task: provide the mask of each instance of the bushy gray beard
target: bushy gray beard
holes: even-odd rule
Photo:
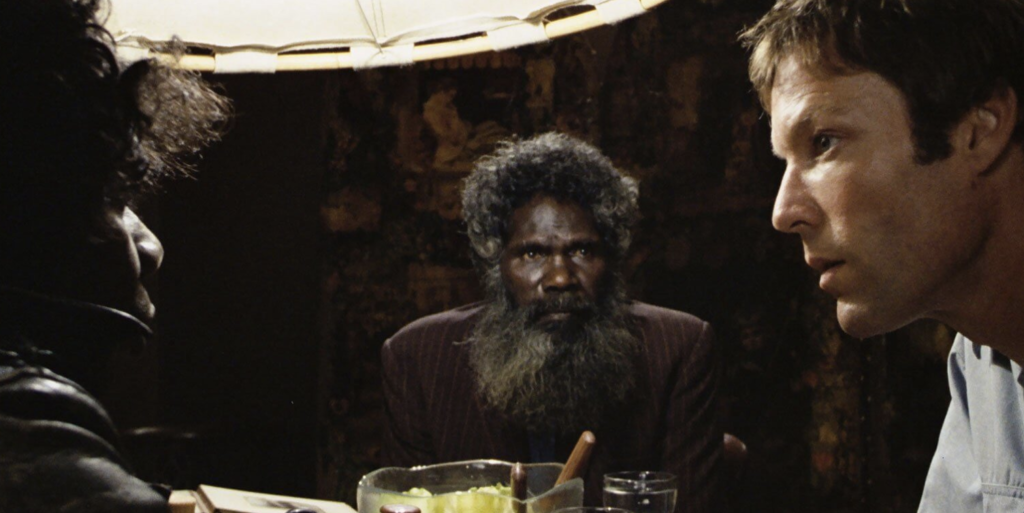
[[[597,304],[576,294],[566,294],[541,303],[518,308],[504,286],[489,283],[493,301],[485,307],[470,339],[470,362],[476,374],[479,390],[488,406],[503,413],[529,431],[538,433],[569,434],[597,428],[608,412],[624,402],[635,385],[636,359],[640,345],[629,324],[621,279],[614,277],[610,289]],[[572,319],[562,322],[541,324],[537,321],[544,313],[553,311],[573,311]]]

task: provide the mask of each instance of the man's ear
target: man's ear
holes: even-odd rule
[[[1018,120],[1018,99],[1014,90],[1005,83],[999,83],[988,99],[970,110],[957,127],[954,136],[959,147],[954,151],[963,151],[974,173],[985,173],[1005,151],[1013,136]]]

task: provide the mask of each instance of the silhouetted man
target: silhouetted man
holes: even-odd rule
[[[142,344],[151,333],[148,324],[155,312],[140,279],[158,268],[164,253],[159,241],[128,206],[137,193],[153,188],[160,178],[183,170],[177,157],[194,151],[216,137],[215,126],[226,117],[226,103],[193,76],[140,61],[122,71],[111,49],[111,37],[95,22],[96,2],[87,0],[5,0],[0,3],[0,114],[4,129],[0,142],[0,512],[167,512],[166,495],[135,478],[119,453],[116,432],[106,412],[87,391],[102,381],[107,359],[118,344]]]

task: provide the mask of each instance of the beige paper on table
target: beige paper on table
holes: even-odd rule
[[[356,510],[344,503],[338,502],[261,493],[217,487],[206,485],[200,485],[197,491],[199,513],[281,513],[293,508],[307,508],[320,513],[356,513]]]

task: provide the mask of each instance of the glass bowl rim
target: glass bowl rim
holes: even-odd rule
[[[673,473],[665,471],[620,471],[618,472],[606,473],[603,477],[603,481],[606,485],[610,482],[634,482],[639,481],[646,485],[663,484],[668,484],[677,481],[678,477]]]
[[[503,460],[491,459],[474,459],[415,466],[409,467],[383,467],[366,474],[361,478],[357,486],[357,491],[372,493],[384,493],[404,497],[421,499],[443,497],[467,492],[463,491],[456,491],[437,494],[427,497],[417,495],[407,494],[401,491],[389,490],[367,484],[367,481],[376,475],[388,471],[402,471],[410,473],[447,467],[463,467],[473,465],[486,465],[507,466],[510,472],[514,463]],[[529,502],[546,497],[554,492],[577,484],[582,488],[583,482],[582,478],[577,477],[554,486],[543,493],[529,498],[525,502]],[[521,463],[525,469],[551,467],[560,469],[564,468],[564,464],[555,462],[546,463]],[[472,492],[486,496],[497,497],[505,499],[517,500],[511,497],[491,492],[486,491],[482,492]]]

